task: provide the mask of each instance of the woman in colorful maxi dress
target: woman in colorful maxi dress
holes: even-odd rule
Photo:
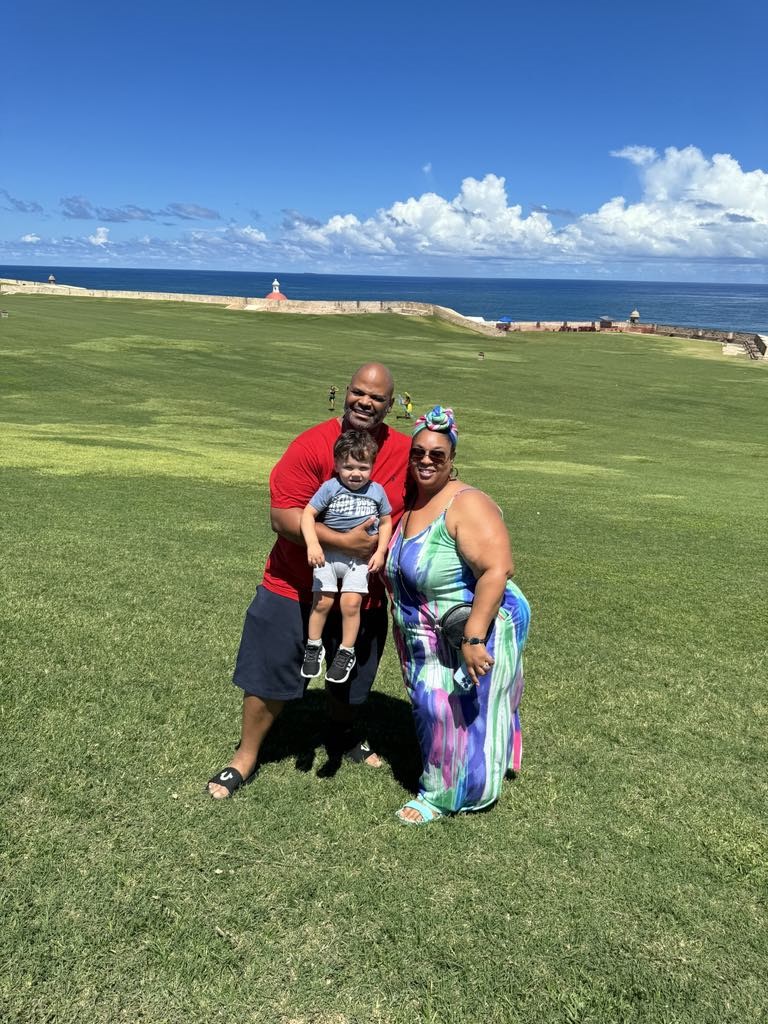
[[[531,612],[522,591],[511,581],[514,568],[508,537],[498,506],[484,493],[453,477],[453,462],[458,431],[451,410],[437,406],[415,423],[410,458],[411,502],[392,540],[385,573],[391,597],[395,641],[413,714],[424,767],[417,796],[396,813],[406,824],[423,824],[447,814],[483,809],[497,801],[507,770],[519,771],[522,751],[519,706],[523,690],[522,654]],[[435,626],[450,607],[465,602],[473,604],[459,651],[451,646]],[[464,685],[454,677],[461,668]]]

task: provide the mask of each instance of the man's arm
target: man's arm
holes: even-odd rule
[[[319,543],[324,547],[332,547],[362,560],[370,557],[377,544],[376,536],[369,535],[366,531],[376,520],[373,516],[351,531],[341,532],[330,529],[322,523],[315,523],[315,529]],[[302,508],[279,508],[271,507],[270,512],[271,529],[276,533],[293,544],[304,547],[305,543],[301,528]]]
[[[301,522],[302,508],[280,508],[270,507],[270,523],[272,531],[297,546],[306,546],[301,530]]]

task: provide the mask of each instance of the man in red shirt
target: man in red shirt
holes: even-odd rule
[[[346,392],[343,416],[328,420],[298,435],[270,473],[271,524],[278,537],[269,555],[260,587],[247,611],[233,682],[244,691],[240,743],[230,763],[208,782],[208,791],[213,798],[227,798],[254,775],[261,743],[287,701],[303,698],[306,681],[300,674],[312,591],[312,576],[300,527],[301,512],[320,485],[334,474],[333,446],[343,430],[368,430],[380,445],[371,478],[383,486],[392,507],[393,524],[402,516],[410,439],[383,423],[393,403],[394,383],[390,371],[384,365],[370,362],[356,371]],[[326,689],[329,717],[328,749],[332,757],[344,755],[357,762],[381,763],[363,738],[358,725],[358,712],[369,696],[388,631],[382,581],[372,576],[356,645],[357,663],[345,684]],[[360,558],[368,558],[376,542],[366,531],[372,520],[342,534],[317,522],[318,537],[323,546],[332,546]],[[339,619],[331,614],[322,638],[330,664],[342,637]]]

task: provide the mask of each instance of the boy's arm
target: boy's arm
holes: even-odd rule
[[[392,518],[390,514],[380,516],[378,531],[378,542],[376,550],[368,562],[368,568],[369,572],[376,572],[380,571],[384,564],[390,539],[392,535]]]
[[[323,549],[318,540],[315,520],[320,512],[309,503],[301,513],[300,527],[302,536],[306,545],[308,563],[313,567],[322,567],[325,563]]]

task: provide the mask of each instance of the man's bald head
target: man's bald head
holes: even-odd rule
[[[346,429],[353,429],[375,431],[383,421],[393,404],[394,386],[393,376],[388,368],[380,363],[372,362],[363,365],[355,372],[347,389],[345,400],[344,422]]]
[[[375,377],[378,382],[386,381],[387,392],[391,398],[394,393],[394,379],[392,374],[388,367],[383,364],[377,362],[373,362],[362,365],[353,375],[353,381],[360,376],[368,378]]]

